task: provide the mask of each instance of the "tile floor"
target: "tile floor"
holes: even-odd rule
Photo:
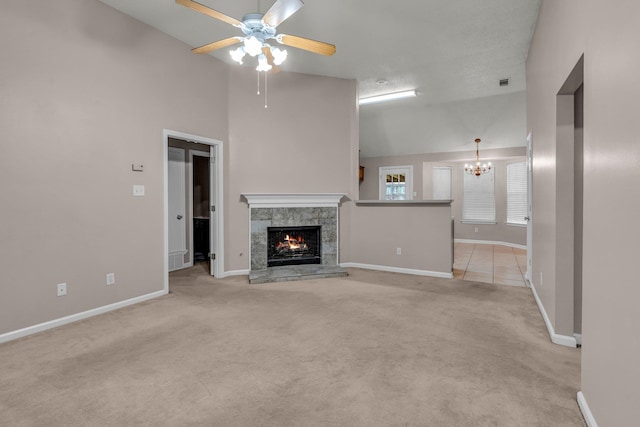
[[[454,243],[454,278],[473,281],[515,286],[526,286],[524,276],[526,269],[526,250],[499,245],[464,243]]]

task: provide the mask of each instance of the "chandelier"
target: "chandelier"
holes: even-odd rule
[[[464,169],[466,173],[474,175],[479,176],[490,171],[492,166],[490,162],[481,165],[479,158],[479,143],[482,141],[478,137],[475,141],[477,145],[476,148],[476,161],[475,166],[472,164],[465,164]]]

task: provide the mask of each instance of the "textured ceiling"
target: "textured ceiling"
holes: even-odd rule
[[[329,42],[338,46],[335,56],[327,57],[288,47],[289,57],[282,66],[282,70],[359,80],[360,96],[416,88],[419,95],[416,99],[361,107],[360,143],[363,156],[401,155],[411,153],[473,150],[475,137],[483,138],[484,149],[524,145],[526,136],[525,111],[525,63],[541,0],[304,0],[304,7],[278,27],[278,32]],[[192,47],[241,34],[239,29],[176,4],[174,0],[100,0],[105,3],[178,39]],[[264,12],[273,4],[273,0],[199,0],[202,4],[241,20],[245,13]],[[227,48],[211,54],[232,64]],[[498,87],[501,78],[511,78],[509,87]]]

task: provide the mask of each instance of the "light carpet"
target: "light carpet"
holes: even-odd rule
[[[217,280],[204,275],[200,265],[170,275],[170,295],[0,345],[0,424],[10,426],[556,426],[585,426],[575,400],[580,378],[580,350],[552,345],[529,289],[488,284],[349,269],[350,277],[253,285],[244,276]]]

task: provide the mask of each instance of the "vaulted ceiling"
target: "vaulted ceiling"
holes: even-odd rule
[[[303,0],[305,6],[278,27],[278,32],[324,41],[338,46],[336,54],[328,57],[289,47],[289,55],[281,70],[358,80],[361,97],[416,88],[419,96],[409,100],[362,106],[360,110],[360,136],[361,156],[366,157],[454,151],[475,150],[474,138],[481,137],[485,148],[525,146],[526,128],[525,63],[541,0]],[[105,3],[184,42],[186,49],[229,37],[242,35],[239,29],[179,5],[173,0],[100,0]],[[247,13],[264,13],[272,6],[274,0],[199,0],[202,4],[240,20]],[[210,54],[234,66],[227,48]],[[499,86],[500,79],[509,79],[509,86]]]

